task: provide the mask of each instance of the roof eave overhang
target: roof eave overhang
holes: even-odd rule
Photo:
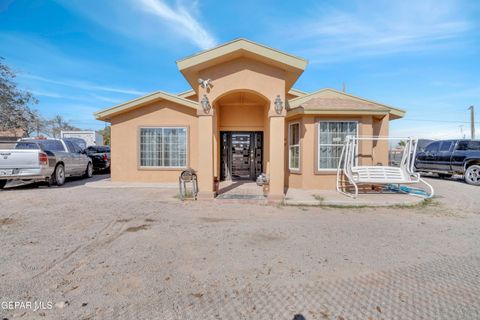
[[[167,100],[192,109],[197,109],[197,103],[193,101],[175,95],[160,91],[157,91],[135,99],[126,102],[94,113],[95,119],[105,121],[110,121],[112,117],[138,108],[149,103],[160,100]]]

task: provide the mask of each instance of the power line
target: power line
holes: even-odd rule
[[[452,123],[464,123],[469,124],[472,122],[468,121],[463,121],[445,120],[441,120],[423,119],[418,119],[407,118],[403,119],[400,120],[404,121],[413,121],[430,122],[435,122]],[[480,124],[480,122],[475,122],[478,123]]]

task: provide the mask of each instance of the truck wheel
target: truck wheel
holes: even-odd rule
[[[464,178],[466,183],[468,184],[480,186],[480,165],[470,165],[472,166],[468,167],[465,173],[465,177]]]
[[[3,189],[5,186],[7,182],[7,180],[0,180],[0,189]]]
[[[91,162],[89,162],[86,169],[84,176],[86,178],[91,178],[93,175],[93,167]]]
[[[59,164],[55,169],[54,174],[53,172],[52,178],[53,182],[58,186],[62,186],[65,182],[65,171],[64,166],[63,164]]]

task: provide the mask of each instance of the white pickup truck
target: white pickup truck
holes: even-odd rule
[[[91,159],[87,156],[79,146],[72,142],[59,139],[21,139],[14,144],[13,148],[9,149],[0,149],[0,190],[4,187],[8,181],[12,180],[35,181],[44,181],[58,185],[63,185],[66,177],[75,176],[84,176],[88,178],[92,176],[93,172],[93,167]]]

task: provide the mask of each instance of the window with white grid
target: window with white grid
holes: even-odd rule
[[[187,166],[187,128],[181,127],[158,127],[154,128],[140,128],[140,167],[146,167],[182,168]]]
[[[318,170],[326,170],[337,169],[339,160],[345,140],[346,136],[349,135],[357,136],[357,129],[358,125],[357,121],[319,121],[318,126]]]
[[[300,168],[300,124],[298,123],[292,123],[290,124],[289,125],[289,161],[289,169],[292,170],[299,170]]]

